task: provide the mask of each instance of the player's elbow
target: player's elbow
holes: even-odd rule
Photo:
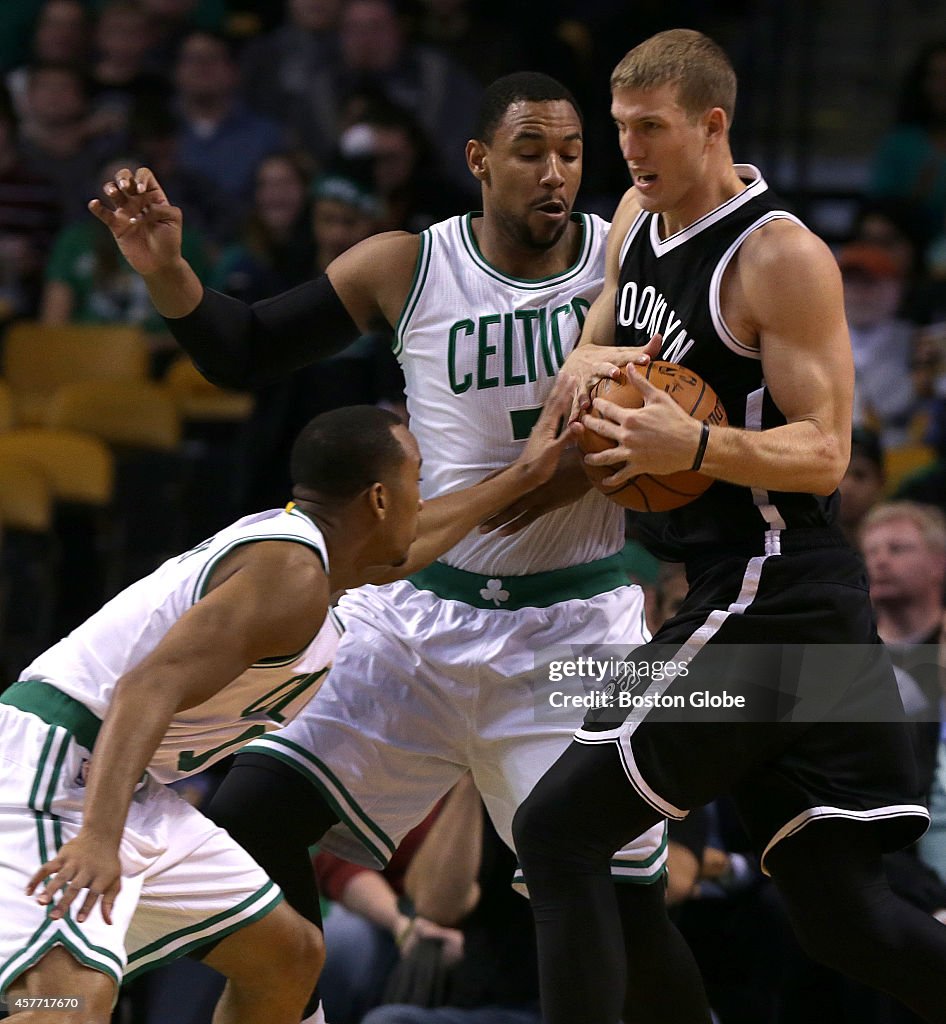
[[[838,487],[847,469],[849,458],[849,450],[834,437],[824,436],[819,445],[811,464],[814,471],[811,492],[820,496],[830,496]]]

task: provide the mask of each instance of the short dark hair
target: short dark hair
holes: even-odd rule
[[[475,128],[475,137],[487,144],[491,143],[496,130],[511,105],[518,102],[546,102],[562,100],[572,105],[579,119],[583,123],[582,112],[572,93],[560,82],[548,75],[537,72],[517,72],[496,79],[484,91]]]
[[[393,432],[394,427],[403,425],[399,417],[389,411],[371,405],[360,405],[340,408],[318,415],[303,428],[293,444],[290,459],[290,473],[293,486],[300,486],[310,489],[331,500],[348,501],[374,483],[385,479],[406,459],[405,449]]]

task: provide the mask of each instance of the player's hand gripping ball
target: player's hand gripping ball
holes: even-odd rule
[[[620,471],[621,465],[591,466],[584,464],[585,472],[593,485],[612,500],[625,507],[642,512],[667,511],[684,506],[703,494],[713,482],[713,478],[696,471],[686,470],[664,475],[640,474],[610,489],[603,485],[602,480]],[[714,390],[695,372],[673,363],[655,360],[644,366],[634,364],[632,369],[642,374],[655,386],[665,391],[690,415],[711,425],[725,425],[728,421],[725,411]],[[640,391],[625,379],[613,380],[605,377],[591,388],[590,398],[601,397],[625,408],[638,408],[644,403]],[[579,445],[584,453],[598,452],[614,446],[614,441],[586,429],[580,436]],[[592,410],[591,416],[599,415]]]

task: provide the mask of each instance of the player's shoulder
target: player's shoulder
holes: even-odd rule
[[[250,584],[267,591],[275,597],[287,597],[292,594],[300,595],[309,589],[322,598],[328,589],[327,554],[320,534],[296,528],[286,522],[284,530],[266,529],[245,532],[236,543],[230,544],[213,564],[207,587],[207,593],[238,573],[242,573]]]
[[[617,206],[610,225],[608,239],[609,251],[616,254],[635,221],[642,211],[636,189],[632,187],[625,192]]]
[[[744,240],[739,251],[742,263],[762,273],[791,270],[812,262],[821,267],[826,261],[833,266],[834,259],[828,246],[820,237],[793,216],[780,216],[771,219],[754,230]]]
[[[616,233],[622,235],[628,231],[642,210],[639,200],[639,195],[636,188],[631,187],[623,195],[615,211],[612,223],[612,230]]]
[[[352,251],[359,250],[377,255],[382,254],[386,257],[393,257],[404,258],[411,255],[416,256],[420,245],[420,234],[399,230],[376,233],[357,244]]]

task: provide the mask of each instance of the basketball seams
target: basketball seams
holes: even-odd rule
[[[668,511],[685,505],[701,496],[712,483],[712,479],[699,472],[684,470],[664,475],[647,473],[638,474],[612,490],[606,490],[600,481],[618,471],[620,467],[585,467],[586,473],[595,487],[608,498],[628,508],[642,512]],[[705,421],[719,406],[718,396],[700,375],[674,363],[655,360],[640,370],[645,379],[668,394],[694,419]],[[642,403],[640,393],[608,378],[601,378],[590,389],[590,398],[603,397],[629,409],[637,408]],[[613,443],[595,434],[580,444],[586,453],[607,450]],[[696,393],[688,408],[676,398],[681,389]],[[702,417],[698,414],[709,398],[712,405]],[[624,392],[614,396],[609,394],[612,385]],[[726,412],[721,409],[723,423]]]
[[[706,384],[704,380],[697,398],[691,407],[688,411],[690,416],[694,416],[701,403],[706,392]]]

